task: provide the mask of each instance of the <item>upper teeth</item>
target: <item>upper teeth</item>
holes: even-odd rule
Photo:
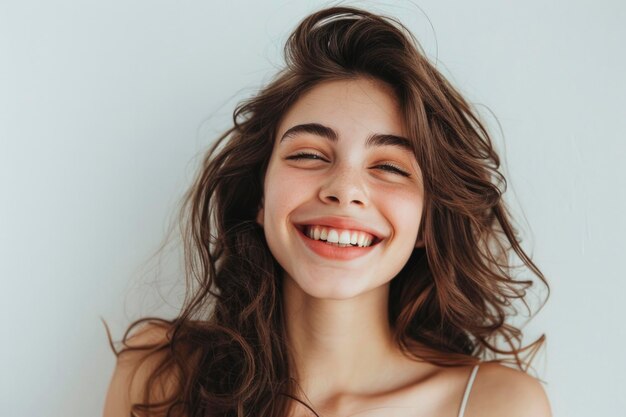
[[[305,234],[312,239],[325,241],[329,243],[336,243],[346,245],[357,245],[361,247],[369,247],[374,239],[374,236],[365,232],[352,230],[337,229],[316,225],[310,225],[305,227]]]

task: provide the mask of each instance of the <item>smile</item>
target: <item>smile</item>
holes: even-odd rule
[[[375,236],[362,231],[331,228],[326,226],[314,225],[296,225],[296,229],[301,239],[308,248],[316,254],[325,258],[341,260],[348,260],[363,256],[371,252],[381,240]]]
[[[353,230],[341,229],[318,225],[305,225],[303,231],[306,236],[312,239],[317,240],[324,241],[330,244],[336,244],[340,247],[352,246],[365,247],[371,246],[377,238],[373,235],[363,231]]]

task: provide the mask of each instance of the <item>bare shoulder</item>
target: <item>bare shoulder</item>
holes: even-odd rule
[[[496,363],[485,363],[480,365],[474,381],[467,405],[465,417],[503,417],[552,417],[548,398],[540,381],[528,374]]]
[[[105,402],[103,416],[108,417],[130,415],[131,404],[142,403],[144,399],[145,387],[148,379],[153,373],[163,358],[163,354],[158,352],[149,354],[150,350],[131,350],[122,351],[117,358],[116,365],[108,389]],[[147,323],[140,326],[126,341],[127,346],[133,348],[156,346],[162,345],[168,341],[166,325]],[[166,395],[162,388],[157,395]],[[155,395],[154,399],[159,399]]]

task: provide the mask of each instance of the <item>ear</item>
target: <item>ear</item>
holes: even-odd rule
[[[256,221],[262,228],[264,225],[264,202],[262,199],[257,213]]]
[[[421,248],[425,247],[425,243],[422,235],[422,231],[420,229],[420,234],[419,232],[416,240],[415,247],[416,248]]]

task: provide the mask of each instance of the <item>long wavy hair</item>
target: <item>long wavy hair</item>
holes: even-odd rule
[[[415,249],[404,268],[390,283],[389,318],[397,346],[409,357],[443,366],[469,365],[482,361],[510,362],[524,372],[545,340],[545,335],[524,346],[520,328],[510,323],[520,301],[531,312],[526,293],[536,280],[515,278],[516,268],[531,272],[549,291],[545,278],[523,249],[503,198],[507,182],[499,170],[500,161],[488,133],[471,106],[426,58],[417,41],[398,20],[349,7],[333,7],[314,13],[302,20],[285,44],[285,67],[255,96],[238,105],[233,114],[233,125],[208,149],[196,178],[181,203],[180,221],[184,252],[187,293],[183,306],[175,319],[144,318],[131,324],[122,339],[119,352],[108,337],[116,356],[141,349],[159,362],[145,382],[144,403],[132,405],[131,415],[272,417],[285,415],[292,400],[299,401],[285,330],[282,301],[282,270],[270,251],[261,228],[255,220],[262,198],[264,176],[273,148],[278,123],[287,110],[305,92],[323,81],[367,77],[386,82],[396,93],[414,153],[423,174],[425,198],[419,235],[425,246]],[[126,340],[147,322],[165,329],[166,339],[131,347]],[[169,378],[168,394],[157,402],[151,394],[161,379]]]

